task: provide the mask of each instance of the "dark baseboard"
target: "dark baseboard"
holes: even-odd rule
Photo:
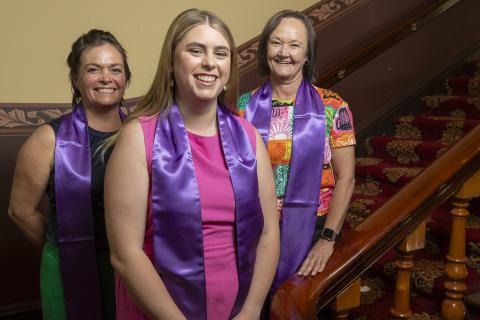
[[[39,300],[33,300],[31,301],[26,301],[21,303],[10,305],[0,307],[0,320],[42,320],[41,305]]]

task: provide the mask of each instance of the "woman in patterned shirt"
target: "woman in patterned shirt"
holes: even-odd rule
[[[287,10],[275,14],[267,23],[260,37],[258,53],[259,70],[261,74],[269,76],[269,81],[261,87],[239,97],[239,113],[256,126],[267,146],[275,178],[278,212],[281,217],[281,251],[279,264],[272,289],[272,293],[295,272],[301,276],[315,275],[323,271],[334,250],[334,245],[342,226],[346,212],[354,187],[354,151],[355,139],[351,113],[347,103],[336,93],[312,85],[315,71],[316,35],[311,22],[307,16],[299,12]]]

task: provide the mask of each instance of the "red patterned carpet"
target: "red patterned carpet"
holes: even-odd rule
[[[459,74],[446,80],[445,95],[426,96],[422,98],[423,108],[419,115],[399,116],[395,122],[395,136],[386,135],[370,137],[366,142],[368,157],[356,159],[356,187],[346,220],[345,232],[357,225],[384,203],[390,197],[470,130],[480,123],[480,61],[469,63]],[[451,204],[445,203],[433,213],[427,224],[427,236],[425,249],[415,253],[414,260],[415,265],[411,275],[411,307],[414,319],[440,319],[440,308],[444,295],[443,289],[445,258],[448,247],[451,224],[449,214]],[[389,311],[393,301],[396,253],[392,250],[384,255],[362,278],[361,306],[351,313],[349,319],[363,320],[370,319],[391,319]],[[467,222],[467,247],[468,265],[467,294],[480,290],[480,201],[476,199],[469,204],[470,217]]]

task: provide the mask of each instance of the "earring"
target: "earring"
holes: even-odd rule
[[[308,65],[309,64],[309,60],[306,60],[304,64],[304,65]]]
[[[223,91],[226,91],[227,90],[227,86],[226,84],[223,88]]]
[[[169,84],[171,88],[174,88],[175,84],[174,79],[171,79],[170,84]]]

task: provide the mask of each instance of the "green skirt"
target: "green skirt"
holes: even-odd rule
[[[59,251],[57,247],[46,241],[43,248],[40,275],[40,285],[43,320],[66,320],[64,297],[62,280],[61,276]],[[97,252],[97,267],[100,283],[100,287],[102,303],[102,309],[103,319],[115,320],[115,294],[114,273],[110,261],[109,252]]]

